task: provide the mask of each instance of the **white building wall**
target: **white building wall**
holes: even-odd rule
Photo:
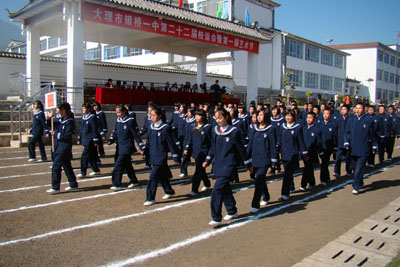
[[[268,29],[273,27],[273,12],[272,8],[267,8],[260,4],[257,4],[249,1],[243,0],[234,0],[233,11],[233,17],[240,20],[245,21],[245,11],[247,6],[250,19],[250,23],[257,21],[261,27]]]

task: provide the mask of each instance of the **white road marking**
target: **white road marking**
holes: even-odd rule
[[[138,213],[131,214],[99,221],[77,226],[54,231],[49,232],[42,234],[24,238],[2,242],[0,242],[0,246],[6,246],[23,242],[26,242],[70,232],[81,229],[84,229],[98,226],[127,219],[141,216],[146,215],[160,211],[162,211],[177,207],[181,207],[186,205],[204,200],[209,198],[212,196],[208,196],[200,198],[186,201],[178,203]],[[305,201],[326,192],[333,191],[333,188],[339,188],[343,186],[352,182],[351,179],[336,186],[322,191],[292,203],[282,206],[286,208],[288,206],[301,201]],[[400,163],[396,163],[377,170],[363,176],[365,178],[369,176],[395,166]],[[235,192],[243,191],[248,189],[254,187],[254,185],[249,186],[233,190]],[[269,215],[271,211],[270,211],[256,215],[257,219]],[[173,250],[169,249],[163,253],[159,253],[156,255],[161,255]],[[142,260],[149,259],[154,256],[149,257],[149,256],[143,257],[142,255]],[[210,233],[205,233],[211,237],[213,232],[208,232]],[[244,222],[252,220],[252,217],[244,221]],[[175,249],[181,247],[174,244]],[[186,242],[185,244],[190,244],[195,242]],[[234,227],[235,223],[228,227]],[[278,210],[282,209],[281,207],[277,207]],[[205,238],[197,240],[199,241],[205,239]],[[237,224],[241,225],[242,221]],[[189,239],[191,240],[196,238],[196,237]],[[136,259],[133,258],[128,260]],[[278,178],[278,180],[283,178]]]
[[[167,246],[167,247],[151,251],[147,253],[138,255],[137,256],[120,261],[110,263],[106,265],[112,267],[125,266],[131,264],[140,263],[153,258],[163,255],[167,254],[173,251],[210,238],[217,235],[229,230],[241,227],[249,223],[260,219],[285,209],[289,207],[312,199],[319,196],[339,189],[353,182],[352,180],[348,180],[335,186],[321,191],[298,200],[292,202],[255,215],[243,220],[229,224],[228,226],[206,232],[201,234]],[[364,179],[374,174],[397,165],[397,163],[388,166],[384,168],[374,171],[366,175],[364,175]]]

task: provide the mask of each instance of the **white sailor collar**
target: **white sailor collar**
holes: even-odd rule
[[[117,122],[124,123],[129,122],[127,121],[133,120],[133,118],[128,116],[123,117],[125,118],[121,118],[119,117],[117,118]]]
[[[272,125],[268,125],[268,126],[264,128],[260,128],[256,125],[255,124],[254,129],[259,132],[263,132],[266,131],[272,127]]]
[[[160,130],[167,126],[168,126],[168,125],[162,122],[161,119],[159,122],[161,121],[161,122],[162,123],[159,123],[157,122],[151,124],[150,128],[153,130],[159,131]]]
[[[71,118],[69,118],[65,120],[60,120],[62,124],[66,123],[68,121],[73,121],[73,119]]]
[[[239,114],[238,117],[243,119],[249,116],[247,115],[249,114],[244,113],[246,114],[241,115],[243,114]]]
[[[356,113],[355,115],[358,120],[361,120],[364,116],[366,113],[363,113],[363,115],[359,117]]]
[[[83,120],[88,120],[94,116],[94,114],[90,113],[88,114],[83,114],[82,117]]]
[[[287,123],[283,123],[282,126],[284,129],[293,129],[301,125],[298,124],[296,122],[293,126],[289,127],[288,128]]]
[[[227,129],[227,130],[222,133],[219,132],[219,129],[222,127],[218,126],[215,126],[215,133],[218,135],[222,135],[222,136],[230,134],[232,131],[236,129],[236,127],[234,127],[230,125],[229,125]]]
[[[202,128],[204,129],[205,128],[211,125],[209,124],[205,124]],[[200,129],[200,127],[198,126],[194,127],[197,129]]]
[[[37,115],[44,112],[42,110],[38,110],[40,111],[34,112],[34,115]]]
[[[235,125],[239,123],[240,121],[237,119],[233,119],[232,121],[232,125]]]
[[[284,117],[283,116],[279,116],[276,118],[275,118],[271,116],[271,121],[275,121],[273,122],[277,121],[281,121]]]
[[[187,123],[191,123],[195,121],[195,117],[193,116],[192,118],[186,117],[186,121]]]
[[[103,113],[103,110],[99,110],[101,111],[96,111],[96,113],[97,115]]]

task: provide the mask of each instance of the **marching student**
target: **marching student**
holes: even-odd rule
[[[63,103],[58,106],[58,111],[61,117],[60,122],[56,128],[54,132],[49,133],[54,136],[54,145],[52,173],[52,188],[45,192],[52,194],[58,194],[60,190],[61,176],[61,172],[63,168],[69,182],[69,187],[65,188],[65,191],[74,191],[78,190],[78,184],[74,173],[71,165],[72,145],[72,136],[75,130],[75,124],[69,103]]]
[[[275,128],[271,125],[269,112],[264,110],[259,110],[257,113],[257,122],[250,136],[250,140],[247,151],[252,160],[255,176],[255,188],[252,202],[250,212],[255,213],[260,210],[260,204],[266,205],[270,199],[268,188],[266,182],[266,176],[268,168],[277,163],[276,154],[276,147]],[[260,202],[262,195],[263,199],[261,203]]]
[[[148,135],[148,130],[150,126],[152,123],[151,117],[151,113],[154,108],[153,102],[149,102],[147,109],[147,116],[146,118],[143,126],[139,133],[140,138],[141,137],[147,133]],[[145,169],[147,169],[151,168],[151,166],[149,160],[150,157],[148,148],[147,146],[144,152],[145,160]],[[135,122],[136,124],[136,119]],[[136,150],[135,148],[134,151]]]
[[[77,143],[78,145],[81,144],[84,148],[81,155],[81,173],[76,176],[79,178],[86,177],[88,166],[89,162],[93,171],[89,175],[93,176],[101,173],[97,164],[97,151],[96,147],[99,140],[100,136],[95,115],[91,113],[91,105],[88,103],[84,103],[82,106],[82,121]]]
[[[374,122],[372,118],[365,114],[364,107],[364,103],[358,103],[355,107],[356,114],[355,118],[351,119],[348,124],[346,129],[346,133],[344,139],[345,143],[344,144],[346,148],[351,149],[351,156],[355,166],[353,182],[353,189],[352,193],[358,196],[360,188],[363,186],[363,178],[365,167],[366,162],[368,158],[370,151],[370,142],[372,143],[373,149],[372,153],[376,153],[377,147],[377,143],[376,138],[374,132]]]
[[[98,144],[97,146],[100,157],[105,157],[105,153],[103,144],[103,140],[105,140],[107,132],[107,123],[105,114],[102,109],[100,103],[96,101],[93,105],[93,109],[96,113],[96,116],[99,128],[99,132],[101,136],[101,139],[99,139]]]
[[[300,191],[307,191],[307,184],[309,189],[314,187],[316,183],[314,173],[314,166],[319,162],[318,158],[318,154],[322,151],[321,142],[321,133],[319,127],[315,123],[316,115],[311,110],[306,117],[306,121],[307,125],[303,127],[303,136],[306,150],[308,151],[309,159],[303,158],[304,166],[302,174],[302,178],[301,182]]]
[[[178,132],[177,134],[178,126],[178,120],[180,113],[179,109],[180,105],[179,103],[174,103],[174,110],[172,114],[171,118],[168,122],[168,124],[171,128],[171,129],[173,136],[174,140],[177,140]]]
[[[180,113],[178,119],[178,129],[177,127],[178,138],[175,142],[178,148],[179,159],[181,160],[182,156],[183,148],[183,144],[185,136],[185,129],[187,114],[187,107],[185,104],[181,104],[179,109]],[[184,176],[179,175],[182,177]]]
[[[374,121],[374,131],[375,133],[378,129],[378,123],[377,125],[378,120],[374,117],[376,116],[375,111],[375,107],[371,105],[370,107],[368,104],[368,114],[365,115],[368,116]],[[367,161],[367,166],[370,168],[374,168],[375,166],[375,153],[372,153],[372,144],[371,142],[369,146],[370,148],[370,152]],[[355,113],[353,117],[357,117]]]
[[[330,179],[330,174],[328,169],[331,155],[337,150],[337,131],[335,123],[332,118],[332,110],[328,107],[326,107],[323,112],[323,122],[319,126],[321,133],[321,138],[322,150],[320,154],[321,162],[320,175],[321,185],[326,186],[326,184]]]
[[[172,188],[169,179],[173,177],[167,163],[168,153],[169,150],[171,153],[175,164],[179,164],[179,157],[177,148],[173,140],[170,128],[165,122],[165,116],[160,107],[154,107],[151,113],[151,117],[152,123],[149,128],[148,131],[146,147],[149,149],[150,161],[152,168],[150,175],[146,193],[146,200],[143,205],[148,206],[156,203],[155,199],[158,183],[161,183],[165,193],[162,199],[168,199],[176,194]]]
[[[191,107],[187,109],[187,116],[185,120],[184,133],[185,131],[184,137],[185,135],[183,142],[183,149],[185,150],[188,143],[189,142],[190,134],[192,130],[196,123],[195,118],[195,109]],[[180,177],[184,177],[188,176],[187,168],[190,161],[192,150],[188,150],[184,153],[180,170]]]
[[[273,106],[271,111],[272,115],[271,118],[271,122],[272,126],[276,128],[275,133],[276,131],[276,135],[280,134],[280,129],[281,125],[285,122],[285,117],[280,113],[281,111],[279,107],[280,106]],[[280,151],[276,150],[277,155],[276,157],[278,161],[276,165],[277,166],[273,166],[270,172],[270,174],[275,174],[276,171],[281,172],[281,163],[280,159],[279,152]]]
[[[395,140],[396,136],[399,140],[400,136],[400,123],[399,118],[395,113],[395,109],[393,105],[390,105],[388,108],[390,119],[391,117],[391,128],[390,135],[388,139],[386,151],[388,155],[388,160],[391,161],[392,161],[392,156],[394,148]]]
[[[376,115],[375,118],[377,125],[377,133],[378,147],[379,163],[383,165],[385,150],[386,149],[392,126],[392,121],[390,117],[386,112],[386,108],[385,105],[380,105],[379,108],[379,114]]]
[[[238,217],[236,202],[233,196],[230,184],[231,177],[234,172],[234,167],[237,161],[237,156],[240,155],[250,172],[254,172],[244,146],[239,130],[231,125],[230,117],[228,111],[224,109],[218,109],[215,113],[216,121],[218,124],[212,131],[211,148],[202,167],[206,168],[212,161],[214,167],[213,172],[217,178],[213,188],[211,196],[211,212],[212,220],[208,224],[215,227],[221,224],[222,216],[222,204],[223,202],[228,213],[224,218],[224,220],[230,220]]]
[[[246,106],[242,103],[241,102],[238,106],[238,118],[243,121],[243,122],[245,129],[245,136],[247,136],[248,132],[248,128],[251,123],[251,119],[250,115],[246,112]]]
[[[29,131],[33,136],[29,142],[28,146],[29,158],[29,162],[36,160],[36,154],[35,147],[37,142],[39,147],[41,158],[38,162],[46,161],[47,159],[45,148],[43,143],[42,138],[45,133],[46,129],[46,121],[44,113],[44,109],[43,105],[41,101],[35,101],[33,105],[33,118],[32,127]]]
[[[284,167],[284,176],[282,185],[280,201],[287,201],[294,186],[293,179],[293,174],[296,164],[299,160],[299,153],[301,153],[305,161],[309,160],[308,152],[305,147],[302,130],[302,126],[295,122],[295,111],[290,109],[285,113],[285,118],[286,122],[282,124],[279,130],[281,133],[277,134],[278,146],[281,149],[282,159]]]
[[[210,149],[211,143],[211,125],[207,123],[207,116],[204,110],[200,110],[195,112],[195,117],[196,123],[195,127],[191,129],[186,142],[184,153],[187,157],[192,149],[192,155],[195,160],[196,164],[196,168],[192,180],[192,190],[189,194],[192,196],[197,196],[199,188],[200,182],[203,181],[203,186],[200,191],[204,191],[210,188],[211,184],[205,169],[202,165],[203,164]]]
[[[341,176],[341,163],[344,158],[345,164],[346,176],[350,176],[352,172],[351,160],[350,151],[345,148],[344,143],[344,136],[347,124],[352,117],[349,116],[349,105],[343,104],[341,108],[341,116],[337,117],[335,122],[336,126],[337,138],[337,147],[335,163],[333,176],[337,177],[337,178]]]
[[[251,117],[251,124],[249,125],[248,132],[247,140],[249,140],[249,137],[253,135],[254,129],[257,124],[257,113],[253,113]],[[251,182],[255,182],[255,172],[251,173],[250,174],[250,180]],[[276,128],[275,131],[275,139],[276,137]],[[273,168],[274,166],[270,167]],[[276,156],[277,157],[278,153]]]
[[[315,105],[314,104],[313,109],[314,114],[315,112],[316,118],[315,122],[318,127],[322,122],[323,120],[323,118],[320,106],[319,105]]]
[[[231,124],[232,126],[237,128],[239,131],[241,135],[242,141],[246,149],[247,146],[245,138],[246,137],[245,128],[243,120],[239,119],[238,116],[239,114],[237,109],[232,107],[229,111],[231,120]],[[232,177],[232,181],[230,182],[240,183],[239,179],[238,166],[240,169],[243,165],[243,163],[239,157],[237,163],[234,167],[234,173]]]
[[[128,188],[132,188],[139,185],[135,172],[132,166],[131,157],[132,152],[134,147],[134,140],[136,141],[140,149],[143,151],[145,147],[142,141],[138,135],[134,118],[128,115],[128,111],[124,105],[117,105],[116,108],[117,122],[116,120],[115,128],[112,134],[109,139],[108,144],[110,145],[115,142],[117,142],[119,146],[118,150],[117,155],[112,173],[112,186],[109,188],[112,190],[117,191],[121,190],[121,184],[123,172],[126,171],[128,177],[130,181]]]

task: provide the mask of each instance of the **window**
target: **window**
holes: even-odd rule
[[[389,91],[389,99],[390,101],[394,99],[394,92],[393,91]]]
[[[124,57],[135,56],[142,55],[143,53],[142,49],[132,48],[124,47],[123,50],[123,55]]]
[[[398,75],[396,75],[396,77],[395,84],[398,85],[399,84],[400,76]]]
[[[379,87],[376,91],[376,99],[381,99],[382,95],[382,89],[379,89]]]
[[[120,56],[120,46],[115,46],[107,45],[105,46],[104,47],[104,60],[119,58]]]
[[[395,82],[395,74],[391,73],[390,73],[389,82],[394,84]]]
[[[382,99],[387,99],[388,94],[388,90],[382,90]]]
[[[389,73],[386,71],[384,71],[384,81],[387,82],[389,81]]]
[[[49,49],[58,47],[58,38],[54,38],[52,37],[48,39],[48,43]]]
[[[194,10],[194,3],[189,3],[189,8],[190,10]]]
[[[303,43],[293,40],[288,38],[286,42],[286,52],[288,56],[290,56],[303,59]]]
[[[319,75],[317,73],[305,72],[305,86],[306,88],[310,88],[317,89],[319,84],[318,82],[319,80]]]
[[[88,60],[95,60],[100,61],[101,59],[101,48],[99,47],[100,48],[95,48],[87,49],[85,55],[85,59]]]
[[[378,80],[382,81],[383,79],[382,80],[383,75],[383,71],[379,69],[377,69],[377,80]]]
[[[343,67],[343,63],[344,57],[342,55],[336,54],[335,55],[335,67],[342,69]]]
[[[302,76],[303,72],[299,70],[291,69],[287,69],[287,72],[290,72],[294,74],[290,77],[289,83],[293,83],[294,86],[298,87],[302,87]]]
[[[319,60],[319,48],[310,45],[306,45],[306,50],[305,59],[310,61],[317,62],[318,64]]]
[[[394,56],[390,56],[390,65],[395,66],[395,57]]]
[[[321,64],[323,64],[331,66],[333,65],[333,53],[328,51],[322,50],[321,48]]]
[[[150,50],[144,50],[144,54],[151,54],[153,52]]]
[[[40,41],[40,51],[48,50],[47,49],[47,39],[44,39]]]
[[[390,56],[388,53],[384,53],[384,63],[389,64],[389,60]]]
[[[67,41],[65,39],[61,38],[60,39],[60,46],[62,46],[67,45]]]
[[[324,90],[332,90],[332,77],[330,76],[325,75],[321,75],[320,84],[321,89]]]
[[[335,77],[334,80],[334,91],[342,92],[344,83],[344,79],[338,78]]]
[[[202,13],[205,14],[216,17],[217,15],[218,9],[220,2],[222,5],[224,1],[222,0],[209,0],[205,1],[197,2],[197,11]]]
[[[197,5],[197,12],[203,13],[203,4],[205,4],[205,1],[201,2],[198,2]]]
[[[378,51],[378,61],[384,62],[383,61],[383,51],[379,50]]]

